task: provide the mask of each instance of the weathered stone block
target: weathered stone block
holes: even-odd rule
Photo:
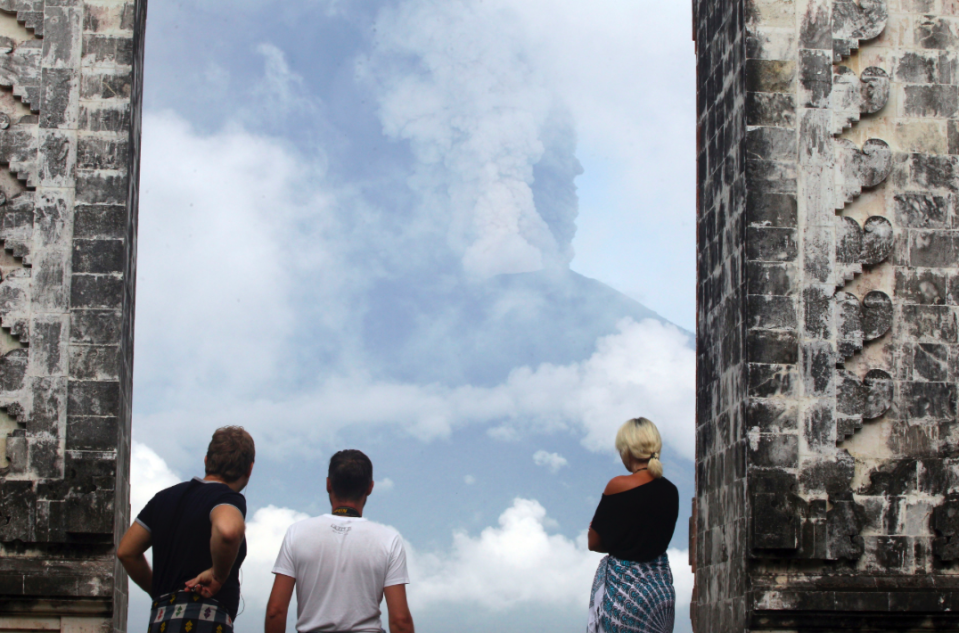
[[[959,40],[956,20],[932,15],[926,15],[916,21],[914,29],[914,37],[917,44],[924,49],[930,49],[945,50],[955,48]]]
[[[79,138],[79,155],[77,165],[80,169],[91,169],[100,170],[104,169],[115,170],[125,169],[129,161],[129,147],[126,139],[105,139],[88,136]]]
[[[909,264],[914,267],[939,268],[954,268],[957,256],[956,236],[951,232],[941,231],[926,231],[914,230],[909,232]]]
[[[751,193],[747,196],[746,211],[746,220],[749,225],[776,227],[793,228],[797,227],[797,201],[795,195],[787,194],[771,194]]]
[[[79,584],[79,576],[70,575],[48,574],[42,575],[26,575],[24,581],[24,595],[31,596],[67,597],[77,595]]]
[[[763,433],[779,433],[798,429],[798,409],[794,404],[775,399],[762,399],[752,398],[747,401],[745,416],[746,429]]]
[[[97,204],[118,205],[123,203],[126,199],[128,184],[128,177],[124,174],[106,174],[96,171],[77,171],[76,197],[79,202],[89,204]]]
[[[92,345],[109,345],[119,340],[122,322],[120,311],[103,311],[84,310],[71,312],[71,342]]]
[[[748,227],[746,238],[747,258],[752,261],[765,261],[782,262],[795,260],[798,252],[798,247],[796,241],[796,233],[795,229]]]
[[[918,117],[955,118],[959,110],[959,90],[956,86],[936,85],[908,85],[903,88],[904,94],[904,109],[907,116]]]
[[[799,540],[799,522],[794,502],[789,494],[771,494],[755,493],[750,496],[752,535],[752,548],[757,549],[797,549]]]
[[[78,205],[75,210],[74,223],[74,238],[92,239],[97,238],[104,239],[108,238],[123,239],[126,234],[126,228],[127,212],[126,207],[119,205]]]
[[[113,381],[107,382],[75,381],[71,380],[68,387],[68,414],[80,416],[107,416],[112,417],[120,414],[120,398],[119,383]]]
[[[116,417],[102,417],[70,416],[68,420],[66,446],[68,450],[82,450],[99,451],[112,450],[116,445],[118,438],[118,422]]]
[[[784,93],[789,92],[793,89],[796,78],[796,62],[748,59],[745,64],[746,88],[747,92]]]
[[[83,380],[119,380],[120,362],[119,346],[73,346],[70,350],[71,376]]]
[[[791,162],[780,162],[765,160],[746,160],[746,182],[748,190],[763,193],[780,193],[791,194],[796,192],[796,165]]]
[[[122,278],[115,276],[78,274],[73,277],[71,292],[71,303],[74,308],[109,308],[118,309],[122,306],[123,286]]]
[[[957,344],[957,330],[956,315],[953,308],[949,306],[923,305],[903,305],[902,310],[902,328],[906,335],[917,340]]]
[[[122,273],[125,261],[125,243],[121,240],[73,240],[73,254],[72,267],[74,273],[90,273],[97,274]]]
[[[926,418],[939,419],[955,418],[957,414],[957,388],[955,384],[947,383],[921,382],[903,382],[900,387],[904,403],[900,413],[904,419],[922,419]]]
[[[795,290],[794,276],[795,272],[795,267],[789,264],[754,262],[748,262],[746,266],[746,282],[748,294],[763,295],[779,295],[784,296],[793,294]]]
[[[912,154],[909,159],[910,184],[917,189],[921,189],[955,191],[957,186],[956,179],[956,158],[952,156],[935,156],[923,154]]]
[[[749,395],[753,397],[766,398],[777,396],[794,396],[796,389],[796,374],[795,367],[788,365],[771,365],[751,363],[748,366]]]
[[[906,193],[895,196],[896,220],[902,226],[917,228],[947,228],[949,219],[950,199],[945,196],[921,193]]]
[[[747,125],[754,126],[778,127],[785,128],[796,128],[796,104],[794,95],[779,93],[757,92],[749,92],[746,96],[746,118]]]
[[[71,69],[43,68],[42,73],[40,100],[40,128],[76,128],[79,114],[79,81],[77,72]]]
[[[758,363],[795,365],[798,359],[798,340],[795,331],[769,330],[759,330],[753,329],[748,331],[746,342],[746,357],[749,362]]]
[[[802,98],[802,103],[805,107],[822,108],[829,106],[833,83],[832,52],[820,50],[800,50],[799,74],[800,94]]]
[[[930,84],[938,83],[938,67],[940,55],[938,52],[922,52],[908,51],[895,61],[894,77],[899,83]]]
[[[799,466],[798,443],[798,437],[794,435],[772,434],[757,434],[749,440],[748,460],[750,465],[754,464],[759,467],[772,468],[795,468]]]
[[[46,375],[55,376],[63,373],[64,367],[62,363],[63,352],[63,323],[57,318],[47,319],[35,319],[31,327],[30,352],[33,366],[42,369]]]
[[[765,296],[755,295],[747,297],[747,309],[746,318],[748,327],[764,329],[782,329],[795,330],[797,323],[795,302],[792,298],[779,296]]]

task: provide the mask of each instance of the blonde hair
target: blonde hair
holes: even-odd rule
[[[641,461],[648,461],[647,471],[655,478],[661,478],[663,474],[663,467],[659,458],[662,448],[662,442],[660,434],[654,423],[647,419],[642,417],[629,420],[621,426],[616,435],[615,445],[624,463],[628,468],[629,456]]]

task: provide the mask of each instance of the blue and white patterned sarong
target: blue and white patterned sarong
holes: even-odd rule
[[[606,556],[601,560],[592,585],[587,633],[672,633],[674,624],[676,596],[668,556],[664,554],[652,561],[641,563]]]

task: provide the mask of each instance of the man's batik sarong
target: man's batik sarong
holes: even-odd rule
[[[587,633],[672,633],[675,615],[675,592],[672,575],[667,556],[663,555],[651,562],[639,563],[606,556],[601,560],[592,585]]]
[[[161,596],[153,602],[148,633],[233,633],[233,622],[229,615],[216,600],[205,598],[196,593],[187,591],[181,591]]]

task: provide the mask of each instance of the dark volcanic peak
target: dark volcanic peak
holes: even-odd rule
[[[440,283],[421,285],[383,283],[373,292],[374,299],[364,323],[367,350],[393,379],[421,383],[492,385],[504,381],[513,369],[547,363],[563,365],[584,360],[593,354],[598,339],[617,332],[617,325],[622,319],[668,321],[636,301],[602,283],[568,270],[503,275],[472,284],[457,283],[447,285]]]

